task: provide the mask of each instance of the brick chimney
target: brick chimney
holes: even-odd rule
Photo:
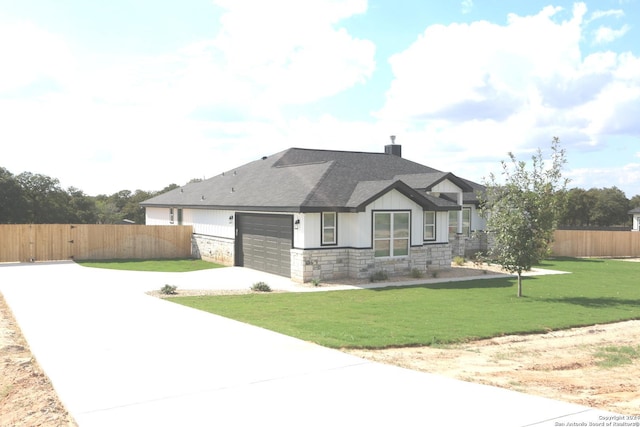
[[[391,144],[385,146],[385,154],[396,155],[394,156],[402,157],[401,150],[401,145],[396,145],[395,142],[396,136],[391,134],[390,138],[391,140]]]

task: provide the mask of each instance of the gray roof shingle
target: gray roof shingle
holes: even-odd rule
[[[271,156],[254,161],[201,182],[192,183],[144,201],[141,205],[147,207],[182,207],[237,210],[237,209],[299,212],[307,212],[324,210],[353,211],[362,209],[362,203],[393,187],[407,193],[414,191],[419,203],[438,209],[455,209],[455,204],[414,190],[419,189],[424,190],[443,179],[450,179],[466,192],[473,192],[474,188],[471,182],[391,154],[291,148]]]

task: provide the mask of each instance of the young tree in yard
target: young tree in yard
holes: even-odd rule
[[[517,161],[513,154],[509,153],[510,162],[501,161],[503,183],[499,183],[493,172],[485,182],[486,192],[480,196],[483,215],[487,218],[487,230],[493,239],[490,255],[509,272],[518,274],[517,296],[522,297],[522,273],[531,269],[533,265],[548,255],[554,232],[563,209],[564,196],[568,180],[562,178],[561,170],[566,162],[565,150],[560,148],[560,140],[554,136],[551,146],[551,159],[545,163],[540,148],[532,158],[531,169],[522,161]]]

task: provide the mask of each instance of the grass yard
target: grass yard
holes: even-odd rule
[[[222,265],[205,261],[198,259],[159,259],[157,260],[104,260],[82,261],[75,261],[79,264],[85,267],[102,268],[120,270],[147,271],[164,272],[187,272],[224,267]]]
[[[419,345],[436,345],[511,334],[539,333],[550,330],[635,319],[640,319],[640,263],[613,260],[579,259],[563,259],[544,262],[540,267],[571,272],[573,274],[539,276],[523,279],[523,298],[515,298],[516,279],[507,278],[433,284],[400,288],[394,287],[380,289],[303,293],[254,294],[219,296],[175,297],[171,301],[259,326],[329,347],[372,348]]]

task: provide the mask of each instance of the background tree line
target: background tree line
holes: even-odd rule
[[[48,176],[26,172],[14,175],[4,168],[0,166],[0,223],[44,223],[109,224],[118,223],[126,219],[142,225],[145,221],[145,213],[138,203],[179,186],[174,183],[158,191],[131,190],[122,190],[110,195],[89,196],[75,186],[64,190],[60,185],[59,180]],[[623,192],[615,186],[610,188],[593,188],[588,190],[573,188],[566,192],[566,208],[561,215],[560,226],[600,227],[615,226],[631,226],[631,218],[627,211],[640,206],[640,194],[628,199]]]
[[[80,189],[73,187],[66,189],[61,187],[58,179],[43,175],[24,172],[18,175],[14,175],[4,168],[0,166],[0,223],[10,224],[31,223],[37,224],[58,223],[91,224],[113,224],[128,220],[141,224],[145,224],[145,213],[138,203],[179,186],[172,184],[158,191],[149,191],[137,190],[133,192],[126,190],[122,190],[110,195],[88,196]]]
[[[560,217],[559,225],[571,227],[595,227],[626,226],[631,227],[631,217],[628,212],[632,209],[640,206],[640,195],[636,195],[629,199],[625,196],[624,192],[614,186],[609,188],[593,188],[586,190],[579,188],[572,188],[566,192],[566,206]]]

